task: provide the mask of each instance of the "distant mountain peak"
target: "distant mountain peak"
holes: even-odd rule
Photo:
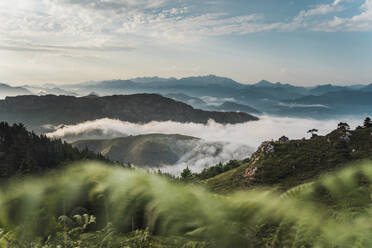
[[[86,97],[91,98],[101,97],[98,95],[100,94],[98,94],[94,91],[93,91],[86,96]]]
[[[24,88],[20,87],[13,87],[9,85],[4,83],[0,83],[0,98],[3,98],[7,96],[25,95],[28,95],[32,93],[28,90]]]
[[[137,83],[148,83],[161,82],[165,82],[173,80],[175,80],[177,79],[173,77],[169,78],[164,78],[156,76],[152,77],[140,77],[129,79],[131,81]]]
[[[205,76],[200,76],[181,78],[183,79],[178,80],[179,83],[184,83],[190,85],[199,85],[197,86],[205,85],[203,86],[210,85],[215,85],[227,87],[233,86],[232,87],[240,86],[241,84],[237,82],[232,79],[226,77],[222,77],[214,75],[203,75]]]
[[[275,85],[275,84],[269,81],[265,80],[262,80],[257,83],[253,85],[255,86],[260,87],[270,87]]]

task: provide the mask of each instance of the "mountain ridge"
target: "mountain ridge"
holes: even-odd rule
[[[150,167],[175,164],[182,156],[192,149],[192,142],[201,140],[198,138],[176,134],[166,134],[152,133],[154,134],[149,134],[133,136],[129,136],[109,139],[80,140],[72,143],[72,146],[82,151],[86,149],[96,153],[99,153],[115,161],[127,164],[132,164],[138,166],[146,166]]]
[[[133,95],[117,95],[101,97],[85,97],[63,96],[48,95],[44,96],[28,96],[8,97],[4,100],[0,100],[0,114],[4,120],[13,123],[24,123],[31,126],[41,126],[49,124],[55,125],[68,124],[77,124],[82,122],[104,118],[109,118],[136,123],[147,123],[153,121],[169,121],[184,122],[207,123],[211,118],[219,123],[228,123],[232,124],[258,120],[257,117],[244,113],[226,112],[206,111],[195,109],[189,105],[162,96],[157,94],[135,94]]]
[[[26,95],[29,95],[33,93],[25,88],[21,87],[14,87],[4,83],[0,83],[0,99],[3,98],[5,98],[7,96]]]
[[[359,126],[354,130],[349,130],[347,123],[340,123],[337,129],[324,136],[319,136],[314,133],[313,137],[309,139],[290,140],[284,136],[276,141],[263,142],[247,163],[239,167],[219,175],[206,181],[207,185],[213,190],[221,192],[228,192],[241,189],[248,189],[252,187],[269,187],[273,186],[279,189],[284,190],[313,180],[324,174],[337,170],[346,166],[350,163],[366,159],[372,159],[372,121],[366,121],[363,127]]]
[[[137,94],[142,93],[167,95],[176,94],[183,94],[193,98],[213,97],[219,99],[229,99],[237,104],[246,105],[261,112],[272,115],[302,117],[320,119],[332,117],[337,118],[347,115],[355,115],[359,116],[371,113],[372,106],[369,102],[367,106],[358,106],[354,104],[339,104],[336,101],[325,109],[315,107],[321,104],[316,98],[306,106],[302,105],[303,98],[314,96],[325,97],[330,93],[336,93],[349,91],[349,94],[356,94],[362,97],[366,93],[372,92],[370,89],[371,85],[358,85],[344,86],[332,84],[326,84],[309,87],[305,87],[282,83],[273,83],[264,79],[254,84],[243,84],[229,78],[212,75],[202,76],[178,78],[145,77],[126,80],[117,79],[101,81],[90,81],[84,83],[60,86],[66,93],[75,92],[80,96],[88,94],[93,91],[102,96],[122,94]],[[200,100],[194,99],[200,103],[194,103],[188,102],[190,98],[178,96],[173,98],[192,105],[196,108],[206,110],[216,110],[209,107],[209,104],[202,104]],[[239,108],[231,110],[239,112]]]

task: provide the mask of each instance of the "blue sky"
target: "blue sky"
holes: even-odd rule
[[[341,84],[372,83],[372,0],[220,0],[197,1],[193,0],[14,0],[0,2],[0,82],[15,84],[68,83],[121,78],[125,79],[140,76],[182,77],[199,75],[212,74],[229,77],[243,83],[253,83],[263,79],[301,85],[311,85],[328,83]]]

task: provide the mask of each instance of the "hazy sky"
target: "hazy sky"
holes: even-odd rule
[[[181,77],[195,75],[213,74],[230,77],[242,83],[251,83],[264,79],[300,85],[308,85],[324,83],[349,84],[356,83],[372,83],[372,0],[214,0],[209,1],[197,0],[0,0],[0,82],[15,84],[36,83],[64,83],[143,76]]]

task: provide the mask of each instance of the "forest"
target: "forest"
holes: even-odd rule
[[[10,125],[5,122],[0,122],[0,180],[5,180],[11,177],[42,173],[50,170],[59,168],[66,164],[73,161],[86,160],[96,160],[104,162],[109,162],[108,159],[98,154],[96,154],[87,150],[80,151],[67,143],[59,139],[50,139],[43,135],[38,135],[33,132],[29,132],[23,124],[18,124]]]

